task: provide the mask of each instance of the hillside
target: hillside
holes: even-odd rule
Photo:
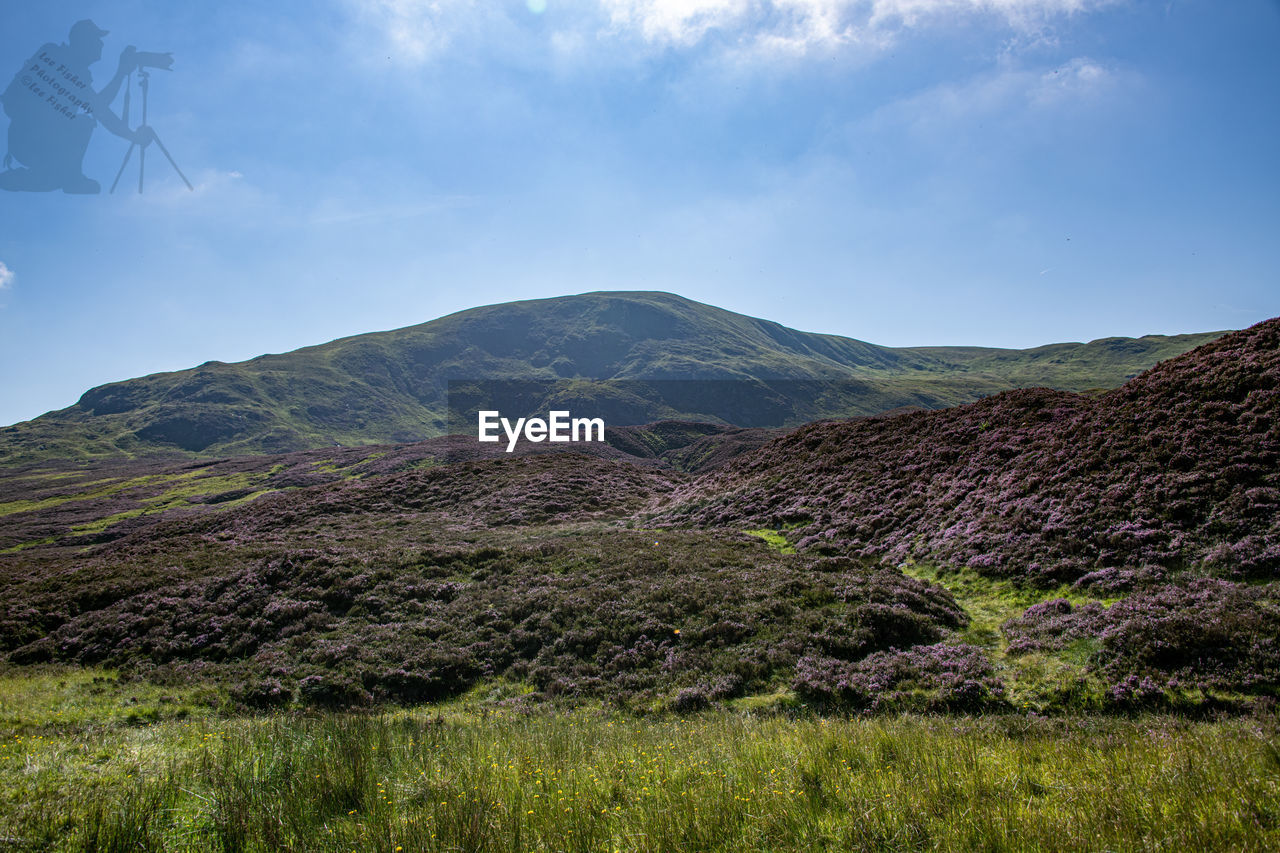
[[[113,460],[84,464],[60,459],[11,468],[0,481],[0,558],[47,547],[75,552],[84,547],[132,536],[145,540],[158,522],[236,509],[265,496],[304,490],[295,500],[307,501],[307,488],[429,470],[435,478],[455,464],[558,453],[560,445],[520,443],[510,456],[498,445],[477,443],[473,437],[451,435],[414,443],[337,448],[192,461],[164,459]],[[605,442],[575,446],[575,457],[589,456],[661,471],[698,473],[711,470],[766,443],[780,431],[736,428],[704,423],[666,421],[642,426],[608,427]]]
[[[0,495],[0,650],[18,667],[47,662],[118,667],[135,679],[223,684],[245,706],[342,705],[433,700],[480,688],[502,703],[606,701],[626,708],[687,710],[736,699],[865,710],[1126,710],[1154,707],[1207,711],[1264,708],[1280,693],[1280,512],[1280,320],[1271,320],[1171,359],[1101,397],[1038,389],[1011,391],[955,409],[813,424],[780,434],[674,421],[617,430],[590,455],[533,448],[508,456],[459,435],[412,444],[176,463],[152,460],[92,465],[46,463],[11,472]]]
[[[607,292],[479,307],[407,328],[346,338],[321,345],[233,364],[210,362],[188,370],[147,376],[90,389],[74,406],[0,430],[0,463],[12,465],[52,458],[76,459],[157,455],[185,458],[296,451],[321,447],[419,441],[449,432],[448,392],[450,380],[538,380],[524,402],[544,411],[549,401],[569,401],[621,426],[670,419],[720,422],[745,427],[795,426],[821,418],[873,414],[905,406],[933,409],[964,403],[1014,387],[1041,386],[1080,392],[1113,387],[1154,364],[1216,337],[1218,333],[1169,337],[1117,338],[1020,350],[969,348],[888,348],[837,336],[806,333],[660,292]]]
[[[1276,577],[1280,572],[1280,318],[1226,336],[1154,368],[1116,390],[1096,398],[1042,389],[1011,391],[957,409],[907,414],[892,419],[807,425],[689,485],[664,517],[669,523],[785,528],[801,550],[832,550],[895,562],[916,561],[972,567],[987,575],[1014,577],[1047,584],[1089,578],[1113,588],[1203,564],[1223,576]]]

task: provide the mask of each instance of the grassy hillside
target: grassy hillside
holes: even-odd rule
[[[512,455],[499,445],[480,444],[468,436],[447,436],[416,443],[323,449],[290,453],[189,461],[158,458],[77,462],[56,460],[13,467],[0,480],[0,555],[48,546],[70,550],[118,539],[135,532],[142,534],[159,521],[230,510],[265,496],[350,480],[362,480],[458,463],[556,453],[556,445],[520,443]],[[649,468],[693,473],[711,470],[768,442],[783,431],[735,428],[705,423],[667,421],[641,426],[608,427],[605,442],[575,445],[577,453]]]
[[[1280,611],[1277,607],[1280,319],[1223,337],[1098,397],[1040,390],[1015,391],[952,410],[816,424],[779,434],[673,421],[617,431],[591,455],[547,451],[508,455],[459,436],[378,448],[334,448],[271,457],[107,466],[43,465],[14,472],[0,493],[0,647],[14,664],[109,665],[158,681],[213,680],[248,706],[410,704],[485,689],[499,702],[605,702],[631,710],[690,709],[740,700],[856,710],[1240,710],[1266,707],[1280,692]]]
[[[1024,577],[1057,584],[1098,572],[1097,582],[1117,584],[1207,563],[1230,575],[1275,577],[1280,561],[1280,320],[1271,320],[1222,338],[1159,366],[1100,398],[1039,389],[1006,392],[965,407],[880,420],[809,425],[703,478],[667,511],[670,522],[791,528],[800,547],[835,548],[875,559],[936,561],[977,568],[990,575]]]
[[[666,419],[709,420],[749,427],[794,426],[820,418],[872,414],[904,406],[939,408],[967,402],[1013,387],[1043,386],[1072,391],[1114,387],[1145,368],[1215,337],[1216,333],[1061,344],[1024,351],[969,348],[887,348],[837,336],[806,333],[659,292],[610,292],[480,307],[396,331],[368,334],[234,364],[210,362],[188,370],[148,376],[93,388],[72,407],[0,430],[0,464],[12,465],[52,458],[77,459],[165,454],[178,457],[287,452],[320,447],[418,441],[448,432],[447,391],[450,380],[504,379],[575,380],[571,392],[579,409],[598,409],[617,425]]]

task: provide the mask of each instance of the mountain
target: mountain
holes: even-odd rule
[[[639,709],[690,709],[740,696],[757,699],[787,691],[806,701],[861,710],[1246,710],[1273,712],[1280,679],[1280,328],[1280,318],[1228,335],[1161,364],[1105,395],[1080,395],[1043,388],[1015,390],[952,409],[812,424],[778,433],[674,422],[619,428],[589,455],[528,446],[512,455],[457,435],[417,443],[211,460],[52,461],[10,469],[0,481],[0,653],[16,666],[46,662],[107,666],[161,683],[213,680],[246,705],[414,703],[477,690],[497,703],[591,699]]]
[[[1089,397],[1041,388],[1006,392],[963,407],[885,419],[821,423],[803,427],[698,479],[663,516],[668,524],[786,529],[801,551],[852,553],[867,558],[974,568],[983,574],[1042,584],[1081,581],[1120,588],[1197,567],[1228,577],[1280,577],[1280,318],[1228,335],[1160,365],[1106,395]]]
[[[404,329],[356,336],[238,363],[209,362],[191,369],[103,385],[86,392],[74,406],[0,430],[0,463],[9,465],[40,459],[168,455],[193,456],[286,452],[327,446],[416,441],[450,432],[448,399],[451,381],[530,380],[518,403],[543,412],[549,403],[570,404],[620,425],[671,419],[713,421],[745,427],[794,426],[821,418],[873,414],[904,406],[933,409],[969,402],[1012,387],[1045,386],[1074,392],[1113,387],[1154,364],[1216,337],[1219,333],[1108,339],[1019,350],[959,347],[887,348],[840,336],[807,333],[660,292],[604,292],[478,307]],[[483,399],[487,390],[469,385],[457,398]]]

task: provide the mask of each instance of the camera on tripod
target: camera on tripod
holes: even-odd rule
[[[132,45],[121,54],[121,70],[128,68],[128,83],[125,88],[122,118],[128,128],[133,76],[136,72],[142,95],[142,121],[138,130],[147,129],[149,136],[139,141],[131,142],[109,191],[114,192],[135,148],[139,148],[139,169],[138,192],[142,194],[145,174],[146,148],[151,142],[155,143],[190,191],[195,190],[154,130],[147,127],[148,96],[151,72],[147,69],[171,70],[173,58],[171,53],[137,51]]]
[[[171,52],[160,53],[156,52],[136,51],[134,54],[136,65],[139,69],[146,68],[155,68],[163,70],[172,70],[173,57]]]

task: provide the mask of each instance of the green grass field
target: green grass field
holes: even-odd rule
[[[346,851],[489,850],[641,851],[922,850],[1261,850],[1280,848],[1280,727],[1274,718],[1195,722],[1169,717],[906,717],[855,719],[719,710],[692,716],[625,716],[592,709],[520,711],[482,704],[477,693],[446,705],[365,715],[327,714],[246,717],[223,713],[213,691],[121,681],[113,673],[82,670],[12,670],[0,679],[0,850]]]

